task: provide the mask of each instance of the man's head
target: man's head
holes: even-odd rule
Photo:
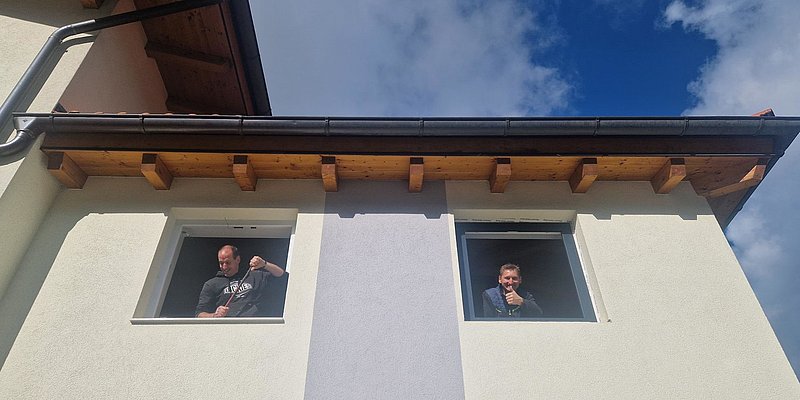
[[[501,266],[500,269],[498,279],[499,284],[503,287],[506,292],[513,290],[517,290],[522,280],[520,269],[517,265],[508,263]]]
[[[218,252],[218,260],[220,269],[226,277],[234,276],[238,272],[240,260],[238,250],[235,246],[229,245],[223,245]]]

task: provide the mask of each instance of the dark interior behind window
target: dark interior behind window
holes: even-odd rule
[[[158,317],[193,317],[199,294],[205,281],[215,276],[219,268],[217,262],[217,250],[225,244],[232,244],[239,249],[241,260],[240,268],[246,268],[253,255],[259,255],[285,269],[288,255],[289,238],[235,238],[187,237],[183,239],[178,258]],[[288,277],[288,272],[281,277],[272,279],[268,293],[264,300],[265,310],[263,317],[281,317],[283,313]]]
[[[522,274],[521,287],[531,292],[544,313],[541,317],[529,318],[536,320],[595,320],[585,281],[568,224],[518,223],[456,223],[462,283],[465,317],[469,320],[487,319],[482,314],[482,291],[498,285],[499,267],[506,263],[514,263],[520,267]]]

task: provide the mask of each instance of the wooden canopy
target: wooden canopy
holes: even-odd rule
[[[647,181],[656,193],[667,194],[682,181],[689,181],[699,195],[706,197],[721,224],[725,226],[776,161],[800,129],[800,118],[757,117],[701,118],[597,119],[600,129],[591,134],[573,126],[594,124],[587,118],[537,118],[506,120],[506,128],[493,132],[491,125],[504,126],[503,119],[343,119],[318,118],[296,119],[276,117],[212,117],[55,114],[36,116],[47,134],[41,148],[50,158],[49,170],[67,187],[80,189],[88,176],[145,176],[156,189],[168,190],[174,177],[234,178],[243,190],[254,190],[260,179],[322,179],[324,190],[335,191],[345,180],[407,180],[411,191],[421,191],[428,180],[486,180],[490,191],[500,194],[513,181],[564,181],[574,193],[588,192],[595,181]],[[418,124],[438,127],[411,135],[406,128]],[[560,133],[539,126],[571,126]],[[696,128],[677,130],[681,121]],[[463,133],[456,130],[464,124]],[[314,130],[308,126],[319,123]],[[677,127],[673,133],[666,128]]]
[[[145,49],[147,56],[155,60],[168,94],[166,108],[175,113],[263,115],[270,115],[271,111],[250,12],[247,1],[226,1],[215,5],[142,21],[142,25],[147,38]],[[141,10],[172,2],[171,0],[133,0],[137,9]]]

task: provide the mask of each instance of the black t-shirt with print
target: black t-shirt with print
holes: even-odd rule
[[[245,280],[241,283],[243,288],[237,292],[240,282],[246,273],[248,268],[240,268],[237,274],[229,278],[219,271],[216,276],[205,283],[200,294],[195,316],[201,312],[214,313],[218,306],[225,305],[233,293],[237,293],[228,305],[229,309],[227,316],[259,316],[259,304],[267,291],[268,283],[272,276],[269,272],[264,269],[252,270]]]

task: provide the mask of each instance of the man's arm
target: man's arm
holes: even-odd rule
[[[197,314],[198,319],[199,318],[217,318],[224,317],[228,314],[229,307],[221,306],[219,306],[214,313],[205,312],[201,312]]]
[[[518,306],[521,308],[521,316],[538,316],[543,314],[542,310],[535,301],[533,297],[530,293],[523,290],[521,294],[511,288],[511,292],[506,293],[506,300],[508,304]]]
[[[495,307],[491,301],[488,294],[486,290],[482,294],[482,299],[483,317],[497,317],[497,312]]]
[[[201,318],[217,318],[226,316],[228,311],[228,307],[220,306],[214,309],[214,299],[212,291],[213,290],[206,282],[201,291],[196,309],[196,317]],[[208,310],[215,310],[212,312],[206,311]]]
[[[275,277],[279,277],[284,274],[284,270],[275,264],[266,261],[259,256],[254,256],[251,260],[249,265],[253,269],[258,269],[263,268]]]
[[[532,295],[529,292],[525,294],[524,299],[521,305],[522,311],[522,316],[539,316],[543,315],[543,311],[538,305]]]

